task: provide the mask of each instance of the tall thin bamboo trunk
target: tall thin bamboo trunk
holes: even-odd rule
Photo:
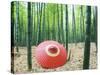
[[[14,22],[15,24],[14,19],[14,15],[15,17],[14,12],[15,12],[14,9],[14,2],[11,2],[11,72],[14,73],[14,44],[15,46],[14,42],[15,44],[14,39],[15,36],[14,35]]]
[[[32,11],[31,6],[31,2],[28,2],[28,28],[27,26],[28,30],[27,43],[27,51],[28,49],[27,54],[28,58],[27,56],[28,64],[28,70],[31,70],[32,68],[32,55],[31,57],[32,53],[31,49],[32,43],[32,19],[31,21],[32,17],[31,12]]]
[[[48,34],[47,33],[48,37],[48,40],[50,40],[50,28],[49,24],[50,26],[49,22],[50,24],[49,19],[49,12],[48,10],[47,17],[47,22],[48,26],[47,30]]]
[[[85,40],[85,44],[84,57],[83,65],[83,69],[89,69],[89,65],[90,57],[90,40],[91,30],[90,32],[91,24],[91,6],[87,6],[86,11],[86,33]]]
[[[45,28],[46,24],[45,26],[45,19],[46,21],[45,16],[45,2],[43,5],[43,16],[42,20],[43,18],[42,27],[42,40],[45,40],[46,38]]]
[[[59,19],[60,18],[59,11],[59,4],[57,4],[57,13],[58,11],[57,18],[57,23],[58,21],[57,25],[58,23],[57,27],[58,31],[57,30],[58,38],[58,42],[61,42],[60,30],[60,26]]]
[[[66,13],[65,21],[66,27],[66,48],[68,51],[68,9],[67,5],[65,5]]]
[[[19,2],[16,2],[16,51],[19,52],[18,46],[19,44],[19,30],[18,32],[19,28]]]
[[[61,3],[61,16],[60,14],[61,18],[61,27],[60,25],[61,29],[61,34],[62,40],[61,38],[62,41],[60,42],[64,44],[65,43],[64,36],[64,29],[63,16],[63,5]]]
[[[53,19],[52,30],[52,36],[53,40],[56,40],[56,36],[55,33],[56,35],[55,28],[55,11],[54,9],[52,15],[53,13],[52,21]]]
[[[36,39],[37,37],[36,41],[36,45],[38,45],[39,37],[38,39],[39,35],[39,20],[40,22],[39,17],[39,3],[37,3],[37,26],[36,31],[37,35]]]
[[[82,43],[85,39],[84,34],[85,36],[84,25],[84,12],[83,14],[84,11],[82,6],[81,5],[81,10],[82,16],[81,14],[82,18]]]
[[[33,41],[35,46],[36,44],[36,17],[35,19],[36,15],[36,4],[35,3],[31,5],[35,8],[33,8],[34,13],[33,18],[34,16],[33,20],[34,18],[33,25]]]
[[[94,7],[93,13],[94,21],[94,32],[95,38],[96,48],[97,46],[97,30],[98,32],[97,27],[97,7]]]
[[[22,20],[21,24],[21,27],[22,31],[21,29],[22,33],[21,31],[22,38],[21,36],[21,43],[23,47],[24,45],[24,41],[23,43],[24,39],[23,41],[24,37],[23,38],[24,33],[24,29],[23,20],[23,15],[22,13],[21,20]]]
[[[72,7],[72,28],[73,36],[73,40],[74,44],[76,39],[75,38],[76,33],[75,35],[75,19],[74,8],[74,4]]]
[[[80,8],[81,13],[80,11],[80,42],[82,42],[82,37],[83,33],[82,30],[83,32],[82,24],[83,18],[82,9],[82,5]]]
[[[41,7],[39,2],[39,10],[38,15],[39,19],[38,24],[38,38],[37,36],[38,40],[38,45],[41,41],[41,22],[42,10],[42,5]]]

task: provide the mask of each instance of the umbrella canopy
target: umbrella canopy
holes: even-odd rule
[[[56,68],[65,64],[67,60],[67,52],[63,45],[62,45],[59,43],[55,41],[50,41],[52,40],[48,41],[50,40],[46,41],[45,41],[39,44],[36,49],[36,56],[35,54],[38,63],[44,68]]]

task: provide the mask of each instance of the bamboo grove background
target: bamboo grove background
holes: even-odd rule
[[[84,61],[85,64],[83,65],[86,67],[82,67],[85,69],[88,68],[89,64],[89,58],[90,42],[95,42],[97,46],[97,7],[95,6],[74,5],[55,4],[47,3],[41,3],[23,2],[12,2],[11,5],[11,35],[12,33],[11,38],[12,47],[16,47],[16,51],[18,52],[19,51],[18,47],[25,46],[27,47],[28,51],[28,59],[32,58],[31,57],[31,46],[36,46],[43,41],[48,40],[53,40],[57,41],[62,44],[68,49],[68,43],[74,43],[76,44],[80,42],[85,42]],[[30,64],[29,69],[31,69],[31,60],[28,60],[29,66]]]

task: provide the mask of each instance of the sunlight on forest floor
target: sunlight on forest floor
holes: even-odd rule
[[[77,45],[73,44],[69,44],[68,46],[71,51],[70,61],[69,61],[64,65],[60,67],[53,69],[45,69],[40,66],[36,61],[35,56],[35,48],[37,47],[33,46],[32,49],[32,59],[33,57],[32,62],[32,71],[31,72],[46,72],[57,71],[61,71],[76,70],[82,70],[83,64],[84,49],[84,43],[78,43]],[[14,60],[14,72],[17,73],[25,73],[29,72],[27,69],[28,68],[27,65],[27,48],[25,47],[20,47],[19,50],[20,56],[16,55],[16,49],[14,53],[15,53]],[[97,67],[97,56],[95,43],[91,43],[90,59],[90,69],[96,69]]]

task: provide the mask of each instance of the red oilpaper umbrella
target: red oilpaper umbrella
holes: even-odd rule
[[[44,68],[56,68],[65,64],[67,60],[67,54],[66,50],[63,45],[62,45],[55,41],[50,41],[52,40],[48,41],[50,40],[46,41],[45,41],[39,44],[36,49],[36,54],[35,55],[38,63]]]

